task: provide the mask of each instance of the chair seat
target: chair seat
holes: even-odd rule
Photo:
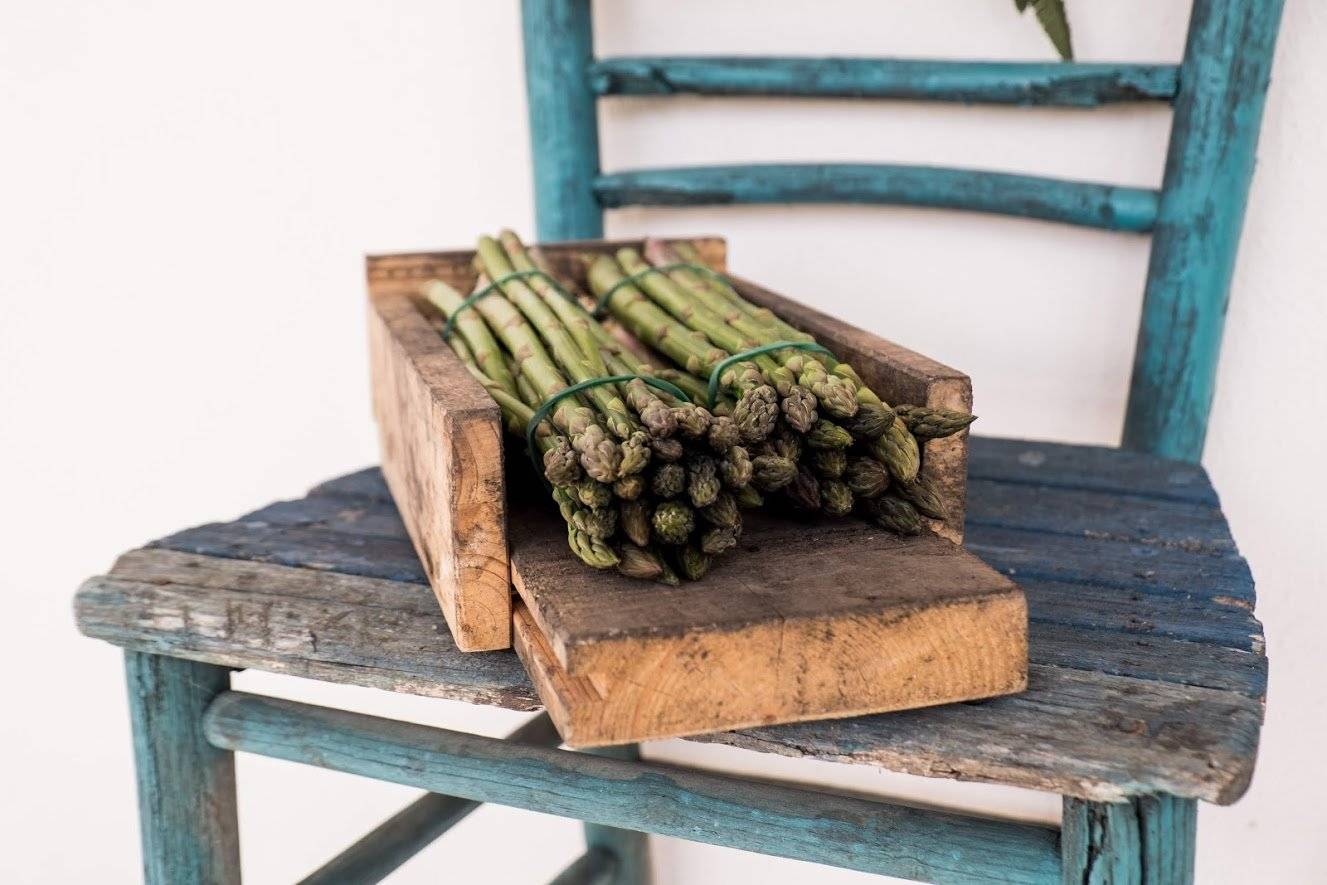
[[[881,766],[902,772],[1017,785],[1101,802],[1160,792],[1226,804],[1242,796],[1251,777],[1263,712],[1267,670],[1261,626],[1253,614],[1255,589],[1204,471],[1194,465],[1104,448],[973,438],[971,448],[967,546],[1026,589],[1030,616],[1030,685],[1018,696],[875,716],[752,729],[697,738],[762,751]],[[379,472],[371,468],[321,484],[300,500],[275,503],[237,520],[189,529],[124,555],[109,574],[88,580],[76,596],[80,630],[123,647],[215,663],[525,710],[538,709],[539,700],[513,652],[461,653],[455,647]]]

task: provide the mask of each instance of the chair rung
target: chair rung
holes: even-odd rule
[[[1049,106],[1094,107],[1105,103],[1173,100],[1178,89],[1178,66],[1173,64],[1048,63],[790,57],[620,57],[597,60],[589,69],[590,88],[598,95],[666,95],[677,94],[875,98]]]
[[[920,881],[968,882],[986,879],[1023,883],[1059,883],[1061,864],[1056,829],[912,807],[641,762],[534,746],[516,746],[506,741],[237,692],[225,692],[212,703],[204,717],[204,734],[213,745],[227,750],[251,752],[425,789],[446,795],[522,808],[624,829],[659,834]]]
[[[903,165],[859,164],[756,164],[635,170],[598,176],[593,187],[603,207],[799,203],[836,204],[862,203],[923,206],[1011,215],[1120,231],[1147,232],[1154,226],[1159,196],[1156,190],[985,171]]]
[[[365,885],[381,881],[479,807],[480,802],[430,792],[420,797],[377,827],[301,881],[299,885],[339,885],[349,882]],[[547,713],[541,713],[524,724],[505,739],[513,743],[555,747],[562,741]]]
[[[615,855],[605,849],[599,848],[590,848],[565,868],[557,877],[550,881],[549,885],[611,885],[617,874],[619,864]]]

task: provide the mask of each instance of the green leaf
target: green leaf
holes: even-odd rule
[[[1063,60],[1073,60],[1073,51],[1069,25],[1063,0],[1035,0],[1034,5],[1035,13],[1043,28]]]
[[[1067,61],[1073,59],[1073,53],[1070,29],[1063,0],[1014,0],[1014,4],[1018,12],[1022,13],[1030,6],[1034,9],[1037,19],[1062,59]]]

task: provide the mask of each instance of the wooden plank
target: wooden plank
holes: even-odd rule
[[[465,654],[456,647],[426,586],[159,550],[126,553],[110,575],[88,580],[80,590],[74,608],[82,632],[124,647],[239,668],[249,667],[330,681],[526,710],[538,708],[537,696],[513,654]]]
[[[1267,659],[1263,654],[1208,644],[1201,644],[1155,635],[1122,635],[1120,631],[1035,621],[1029,624],[1029,662],[1110,675],[1130,677],[1148,682],[1171,683],[1236,692],[1261,701],[1267,690]]]
[[[1178,67],[1172,64],[986,62],[859,58],[685,56],[681,57],[614,57],[598,59],[589,69],[589,82],[596,95],[660,96],[682,94],[752,96],[878,98],[982,104],[1088,107],[1117,102],[1168,101],[1176,94]]]
[[[1055,534],[1146,544],[1216,556],[1237,555],[1237,549],[1226,522],[1219,509],[1202,505],[1145,498],[1132,501],[1117,494],[1069,489],[1058,489],[974,479],[969,482],[968,524],[1020,529]]]
[[[379,466],[371,466],[321,483],[309,490],[308,497],[326,496],[364,498],[390,503],[394,503]]]
[[[390,538],[339,532],[318,527],[231,523],[218,523],[192,528],[152,543],[151,547],[208,556],[305,568],[351,575],[427,585],[427,576],[408,536]]]
[[[516,617],[516,646],[563,736],[571,746],[596,746],[763,724],[867,713],[972,699],[1021,690],[1025,684],[1027,611],[1021,590],[954,544],[932,535],[904,540],[856,519],[828,527],[787,522],[759,512],[749,515],[742,541],[744,556],[722,564],[707,579],[674,587],[645,586],[612,572],[587,573],[564,553],[565,533],[551,515],[512,509],[513,577],[529,614]]]
[[[1059,880],[1058,836],[1053,828],[983,819],[642,762],[536,747],[513,747],[504,741],[232,691],[213,704],[206,717],[207,736],[218,747],[267,755],[471,799],[534,810],[619,828],[665,835],[862,871],[932,882],[972,883],[997,878],[1006,882],[1051,883]]]
[[[1152,594],[1166,594],[1236,601],[1251,608],[1255,601],[1255,587],[1247,561],[1237,555],[1214,555],[1173,547],[1081,535],[1059,534],[995,525],[970,525],[964,545],[996,569],[1016,580],[1035,579],[1087,584]]]
[[[127,650],[125,660],[139,802],[139,820],[143,859],[144,881],[150,885],[239,885],[240,862],[233,753],[211,745],[203,734],[203,713],[217,696],[229,689],[229,671],[222,667]]]
[[[1151,253],[1123,435],[1124,447],[1193,462],[1200,460],[1206,433],[1232,276],[1255,160],[1257,144],[1283,0],[1212,0],[1195,4],[1191,16]]]
[[[1263,652],[1262,626],[1245,606],[1200,598],[1190,600],[1177,596],[1122,593],[1115,589],[1024,579],[1021,584],[1027,596],[1030,619],[1035,621],[1116,630],[1132,634],[1161,636],[1245,651]]]
[[[973,436],[970,440],[969,473],[971,478],[1063,488],[1099,491],[1196,503],[1219,508],[1219,500],[1204,469],[1196,464],[1112,448]]]
[[[373,397],[386,480],[404,517],[412,541],[461,650],[478,651],[504,648],[509,645],[510,598],[507,553],[504,531],[504,474],[501,459],[501,421],[498,407],[450,353],[446,345],[406,296],[384,292],[372,298],[369,317]]]
[[[538,238],[546,241],[602,237],[603,231],[602,212],[594,199],[590,184],[599,171],[599,149],[595,101],[584,73],[593,60],[593,36],[590,0],[522,0],[522,31]]]
[[[972,704],[960,704],[873,716],[749,729],[695,738],[760,751],[877,766],[913,774],[1000,783],[1105,802],[1118,802],[1134,795],[1161,792],[1227,805],[1244,794],[1252,774],[1263,710],[1262,702],[1231,692],[1141,680],[1042,665],[1030,665],[1027,692]]]
[[[381,881],[479,807],[479,802],[427,792],[301,880],[300,885],[342,885],[352,883],[367,885]],[[548,716],[540,713],[505,738],[511,742],[557,747],[560,740]]]
[[[598,176],[593,189],[603,207],[750,204],[870,204],[905,205],[993,213],[1120,231],[1150,232],[1156,218],[1158,194],[1155,190],[997,172],[910,165],[840,163],[836,164],[765,164],[641,169]]]

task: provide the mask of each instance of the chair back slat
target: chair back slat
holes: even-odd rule
[[[998,213],[1122,231],[1152,232],[1154,237],[1123,437],[1126,447],[1197,462],[1201,455],[1212,398],[1221,335],[1283,0],[1195,0],[1182,64],[1078,64],[810,58],[593,58],[590,0],[522,0],[538,237],[544,241],[602,237],[604,209],[632,205],[699,205],[727,203],[870,203],[915,205]],[[601,175],[595,102],[599,96],[693,94],[846,97],[1085,107],[1125,101],[1172,101],[1176,111],[1161,191],[975,170],[868,164],[782,164],[634,170]]]
[[[849,58],[755,57],[619,57],[600,59],[590,67],[590,86],[597,95],[668,95],[681,94],[798,97],[843,97],[1046,106],[1093,107],[1108,103],[1171,100],[1177,92],[1177,64],[1083,64],[916,60]]]
[[[1032,218],[1114,230],[1145,232],[1151,229],[1157,214],[1158,191],[984,171],[921,166],[869,164],[751,164],[744,165],[635,170],[596,177],[593,190],[604,209],[631,206],[683,206],[740,204],[891,204],[967,210]]]
[[[1201,458],[1214,391],[1219,351],[1238,243],[1243,223],[1283,0],[1204,0],[1195,4],[1191,17],[1150,260],[1123,435],[1123,446],[1195,462]]]

